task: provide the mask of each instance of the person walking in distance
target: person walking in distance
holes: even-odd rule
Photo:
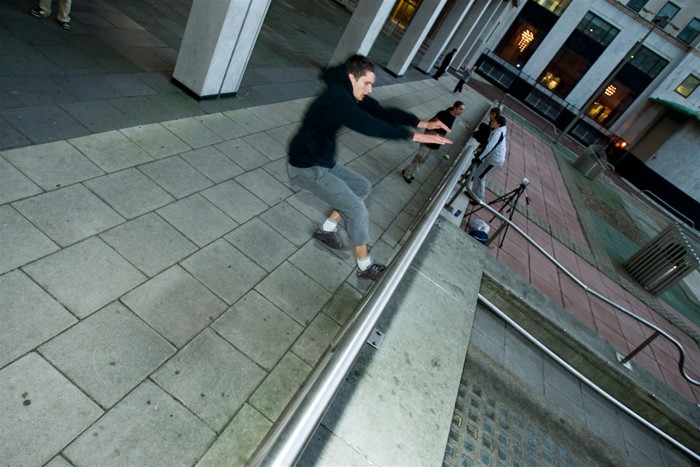
[[[436,72],[432,77],[437,80],[445,73],[457,51],[456,47],[446,54]]]
[[[432,150],[439,149],[439,144],[421,144],[418,149],[412,161],[407,167],[403,169],[401,173],[404,179],[407,183],[411,183],[414,179],[414,175],[418,168],[428,157]],[[452,106],[437,113],[430,121],[439,120],[451,129],[457,116],[461,115],[465,108],[464,102],[456,101]],[[426,132],[433,132],[444,136],[446,134],[445,130],[438,129],[436,130],[426,130]],[[449,161],[449,155],[445,154],[443,157]]]
[[[57,19],[63,29],[67,30],[71,30],[70,20],[71,22],[70,15],[72,0],[58,0],[59,11],[57,15]],[[30,14],[38,18],[46,18],[51,15],[52,7],[52,0],[40,0],[38,6],[30,11]]]
[[[477,157],[481,160],[479,166],[470,175],[468,186],[471,190],[474,180],[477,184],[475,194],[482,202],[485,198],[485,183],[487,175],[496,169],[504,165],[506,157],[506,118],[500,114],[490,118],[490,124],[491,130],[486,145]]]
[[[362,134],[385,139],[410,139],[418,143],[451,144],[450,140],[441,135],[418,132],[416,128],[450,130],[442,122],[421,120],[413,114],[396,108],[383,107],[379,102],[369,96],[376,78],[373,63],[363,55],[352,55],[344,64],[328,68],[322,75],[327,87],[308,109],[296,134],[291,140],[288,151],[288,174],[291,182],[314,195],[331,206],[332,210],[325,221],[312,236],[317,240],[331,249],[348,249],[336,229],[343,216],[346,220],[347,233],[353,246],[358,268],[357,276],[377,281],[383,274],[387,266],[374,263],[369,253],[369,214],[364,201],[371,192],[371,184],[366,178],[337,162],[336,139],[339,130],[343,126]]]
[[[463,89],[463,86],[468,82],[471,77],[476,71],[479,68],[476,66],[474,66],[464,73],[458,82],[453,91],[453,93],[461,93]]]

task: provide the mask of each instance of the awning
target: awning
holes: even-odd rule
[[[651,97],[651,100],[665,105],[683,114],[700,121],[700,110],[690,108],[674,102],[658,98]]]

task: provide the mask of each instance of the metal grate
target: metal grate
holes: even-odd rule
[[[698,256],[696,247],[678,224],[670,224],[653,239],[628,259],[624,266],[631,276],[645,289],[653,295],[659,295],[678,282],[700,266],[700,260]]]
[[[593,180],[605,170],[607,163],[607,158],[604,145],[593,145],[588,147],[580,157],[573,163],[573,167],[583,174],[588,179]]]

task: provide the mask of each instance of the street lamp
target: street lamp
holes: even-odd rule
[[[660,21],[668,20],[670,16],[666,15],[662,17],[658,16],[651,20],[652,26],[647,32],[642,39],[638,41],[633,48],[615,68],[602,83],[579,110],[578,114],[557,137],[554,142],[558,145],[563,135],[567,134],[583,116],[585,112],[593,103],[609,86],[610,80],[616,76],[621,70],[638,52],[642,47],[645,41],[655,28]]]

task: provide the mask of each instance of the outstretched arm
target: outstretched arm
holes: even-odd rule
[[[420,143],[435,144],[452,144],[451,140],[442,136],[438,134],[428,134],[419,132],[415,132],[413,135],[412,141]]]
[[[423,120],[419,121],[417,127],[426,129],[430,130],[441,129],[449,133],[451,130],[449,127],[439,120],[435,119],[430,121]]]

